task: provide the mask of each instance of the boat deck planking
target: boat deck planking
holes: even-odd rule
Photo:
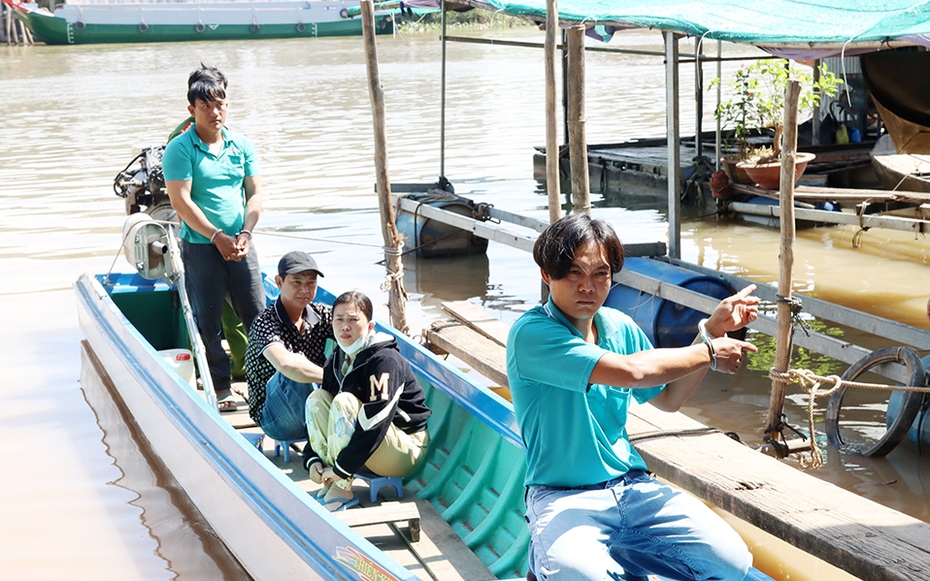
[[[509,330],[509,326],[491,315],[483,309],[466,301],[442,302],[442,309],[458,320],[472,327],[486,337],[503,346],[506,345]]]
[[[589,163],[606,163],[651,172],[657,175],[668,176],[668,149],[666,145],[633,147],[621,149],[607,149],[593,148],[588,151]],[[680,145],[681,160],[690,160],[695,154],[694,146]],[[690,162],[682,165],[689,166]]]
[[[489,338],[460,321],[436,321],[424,332],[431,350],[439,354],[451,353],[475,370],[500,386],[509,387],[505,370],[505,355],[503,345]]]
[[[680,413],[664,413],[647,404],[632,406],[628,423],[631,437],[660,430],[668,434],[663,437],[639,441],[634,445],[657,475],[758,528],[862,579],[924,580],[930,577],[930,550],[925,543],[930,534],[930,525],[847,491],[751,449],[721,433],[685,436],[674,433],[705,426]],[[443,350],[467,361],[476,343],[491,343],[478,329],[490,315],[485,314],[472,323],[457,321],[456,325],[434,325],[427,335],[430,342],[444,336]],[[491,380],[506,378],[504,347],[497,345],[499,354]]]
[[[359,507],[337,513],[337,517],[410,571],[426,579],[457,581],[492,580],[496,578],[466,545],[430,503],[406,492],[403,498],[393,498],[393,488],[388,495],[392,498],[373,505],[368,502],[370,486],[357,478],[353,485],[353,494],[360,499]],[[284,461],[283,456],[274,454],[274,441],[266,436],[263,445],[263,454],[288,477],[309,494],[319,491],[320,485],[311,481],[302,466],[300,453],[293,448],[289,463]],[[221,415],[237,430],[260,431],[248,415],[248,403],[241,397],[237,397],[237,412],[228,412]],[[233,382],[233,392],[240,395],[247,394],[247,386],[241,382]]]

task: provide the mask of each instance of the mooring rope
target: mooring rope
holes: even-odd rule
[[[797,383],[808,396],[808,419],[811,448],[810,455],[800,457],[800,464],[803,469],[817,469],[824,465],[823,455],[817,442],[814,425],[814,410],[816,397],[830,396],[842,387],[854,387],[874,390],[930,393],[930,387],[908,386],[896,386],[865,382],[847,381],[836,375],[820,376],[807,369],[790,369],[786,372],[780,372],[772,368],[768,374],[772,380],[783,383]],[[828,389],[819,392],[821,385],[833,385]]]
[[[725,433],[718,428],[712,427],[697,428],[677,430],[657,430],[628,435],[631,443],[644,440],[662,437],[681,436],[687,436],[711,434],[716,433]]]
[[[404,271],[403,262],[398,260],[398,271],[392,272],[386,268],[387,272],[384,280],[381,284],[380,288],[382,292],[388,292],[394,283],[402,282]],[[397,247],[381,246],[386,256],[402,256],[404,253],[402,249],[404,245],[401,240]],[[406,291],[400,283],[397,289],[401,291],[402,296],[400,298],[405,301],[407,297]]]
[[[382,244],[377,244],[335,239],[323,238],[308,236],[301,236],[278,232],[273,232],[265,230],[257,230],[254,232],[263,236],[273,236],[296,239],[348,245],[361,246],[375,248],[382,248]]]

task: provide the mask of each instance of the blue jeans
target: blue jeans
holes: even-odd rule
[[[308,434],[305,416],[306,401],[310,394],[317,388],[316,384],[308,383],[301,383],[288,378],[277,371],[269,380],[266,385],[266,397],[262,412],[260,426],[265,434],[278,441],[306,439]]]
[[[752,563],[752,558],[741,538],[716,514],[699,500],[659,482],[644,472],[637,470],[603,484],[569,489],[542,486],[529,488],[527,496],[527,519],[532,539],[530,551],[530,567],[540,581],[584,580],[611,581],[643,581],[651,574],[670,580],[701,580],[742,581]]]
[[[247,257],[238,262],[225,261],[213,244],[194,244],[182,239],[180,245],[185,271],[187,292],[190,299],[192,311],[205,348],[205,353],[214,387],[218,393],[229,391],[231,383],[231,368],[229,358],[222,346],[222,318],[223,306],[227,299],[240,319],[247,334],[255,317],[265,308],[265,298],[257,252],[253,243]]]

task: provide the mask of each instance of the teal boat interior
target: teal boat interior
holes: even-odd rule
[[[428,501],[489,570],[499,579],[526,578],[529,537],[523,518],[523,479],[525,472],[524,452],[519,442],[508,403],[489,391],[472,383],[470,393],[448,392],[437,386],[462,385],[443,376],[454,371],[436,363],[436,359],[407,337],[400,336],[390,328],[379,324],[380,330],[397,335],[402,353],[411,363],[427,394],[428,404],[433,411],[429,426],[431,441],[429,453],[419,472],[405,482],[406,491]],[[156,350],[189,348],[187,331],[177,290],[163,282],[147,280],[136,274],[111,274],[96,277],[128,321]],[[266,294],[269,301],[276,299],[278,289],[266,278]],[[335,296],[320,289],[315,300],[331,303]]]

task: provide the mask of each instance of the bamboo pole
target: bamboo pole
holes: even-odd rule
[[[811,144],[820,145],[821,114],[821,105],[823,97],[822,92],[817,88],[820,82],[821,72],[820,68],[821,64],[821,60],[817,58],[814,62],[813,81],[814,90],[820,97],[813,109],[812,122],[812,137]]]
[[[30,30],[25,24],[21,22],[23,34],[26,40],[26,44],[30,45],[34,45],[35,43],[34,39]]]
[[[396,227],[391,195],[389,178],[383,91],[380,80],[375,39],[373,0],[361,0],[360,4],[362,17],[364,44],[373,117],[376,179],[387,273],[385,281],[389,292],[389,309],[392,325],[402,332],[407,333],[408,329],[405,312],[406,295],[403,284],[403,268],[401,257],[403,242]]]
[[[720,116],[716,116],[715,167],[716,170],[721,170],[722,144],[722,129]],[[722,64],[721,60],[722,52],[722,41],[717,40],[717,51],[716,74],[716,78],[722,79]],[[722,80],[717,83],[716,90],[716,106],[719,107],[722,99]]]
[[[557,120],[556,110],[557,106],[556,95],[556,60],[558,24],[558,0],[547,0],[547,12],[545,46],[545,84],[546,130],[546,178],[550,224],[561,218],[561,187],[559,175],[559,156]]]
[[[442,188],[445,184],[445,124],[446,102],[446,75],[447,53],[447,14],[445,0],[441,0],[441,91],[440,114],[440,175],[439,183]]]
[[[792,78],[786,86],[784,119],[782,135],[782,145],[779,202],[781,239],[780,245],[779,262],[778,296],[782,297],[777,305],[776,355],[774,369],[781,372],[786,372],[790,363],[792,315],[790,305],[794,256],[795,225],[793,199],[794,195],[795,167],[797,147],[797,124],[800,83]],[[777,442],[782,434],[777,426],[780,422],[785,400],[786,383],[773,379],[771,392],[769,412],[765,434]]]
[[[584,25],[574,26],[568,30],[568,78],[569,143],[573,208],[573,213],[590,213],[591,205],[590,199],[585,126],[585,96]]]
[[[28,29],[22,21],[16,18],[14,22],[14,27],[18,28],[18,33],[19,41],[23,46],[27,46],[32,44],[30,35]]]
[[[681,208],[680,191],[681,187],[680,138],[680,115],[679,98],[680,90],[679,67],[679,36],[671,31],[665,31],[666,64],[666,93],[667,111],[666,115],[667,131],[668,188],[667,193],[669,230],[668,239],[668,255],[673,258],[681,258],[680,242],[681,238]]]
[[[10,47],[13,43],[13,32],[12,23],[13,17],[12,12],[12,8],[5,4],[3,4],[5,11],[5,30],[7,38],[7,43]]]
[[[703,130],[704,95],[703,82],[704,84],[702,59],[703,55],[703,36],[696,41],[694,50],[695,72],[694,86],[695,96],[695,143],[694,156],[697,157],[703,155],[703,140],[702,136]]]

